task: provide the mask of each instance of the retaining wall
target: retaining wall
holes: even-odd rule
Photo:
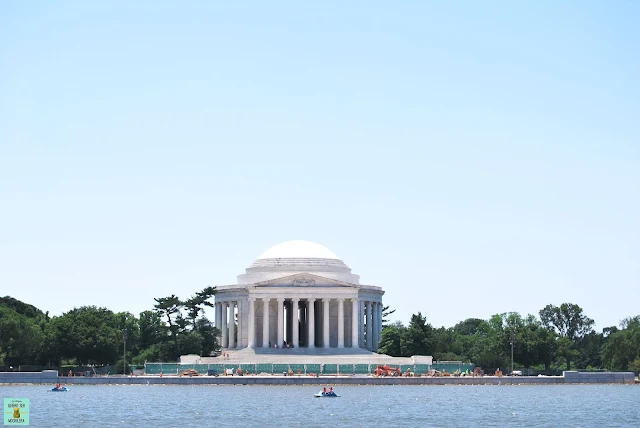
[[[558,385],[567,384],[634,384],[634,372],[600,372],[596,373],[574,372],[564,372],[563,376],[527,377],[494,377],[490,376],[478,377],[378,377],[356,376],[323,376],[319,377],[303,376],[221,376],[217,377],[201,376],[192,377],[126,376],[72,377],[58,377],[56,371],[48,372],[19,373],[13,372],[0,372],[0,384],[49,384],[62,383],[66,385],[183,385],[345,385],[543,385],[554,384]]]
[[[36,372],[0,372],[0,383],[31,383],[35,384],[50,383],[54,384],[58,382],[58,372],[54,370],[46,370],[48,371]]]

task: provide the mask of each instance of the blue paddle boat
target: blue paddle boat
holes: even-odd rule
[[[314,394],[314,397],[320,398],[321,397],[340,397],[336,393],[332,391],[329,391],[325,392],[323,391],[316,394]]]
[[[66,392],[70,390],[70,389],[64,386],[56,386],[49,391],[54,392]]]

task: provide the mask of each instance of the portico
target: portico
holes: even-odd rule
[[[382,297],[384,292],[380,287],[359,284],[359,276],[351,273],[351,269],[326,248],[314,243],[305,241],[290,241],[275,246],[264,253],[238,278],[238,284],[217,287],[215,299],[216,326],[220,327],[222,347],[227,349],[292,347],[312,349],[318,348],[335,349],[349,348],[376,351],[382,326]]]

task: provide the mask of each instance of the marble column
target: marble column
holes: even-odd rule
[[[378,310],[378,303],[376,302],[372,302],[372,331],[373,329],[372,338],[373,338],[372,349],[375,352],[377,349],[378,339],[378,317],[379,319]]]
[[[308,332],[307,336],[308,340],[308,348],[315,348],[315,312],[314,310],[315,300],[316,299],[312,298],[307,300],[308,308]]]
[[[376,351],[378,350],[378,346],[380,339],[381,329],[380,331],[381,321],[381,303],[376,301],[374,314],[375,316],[375,321],[374,326],[375,330],[374,341],[374,350]]]
[[[300,299],[298,298],[292,298],[292,318],[293,323],[292,330],[292,343],[295,348],[299,347],[299,308],[298,304]]]
[[[338,301],[338,343],[337,348],[344,348],[344,298],[340,298]]]
[[[243,301],[238,299],[237,304],[237,317],[238,321],[237,332],[237,340],[236,347],[240,349],[244,347],[243,336],[243,330],[244,324],[242,318]]]
[[[221,308],[222,306],[220,302],[216,302],[215,305],[215,317],[216,315],[215,322],[215,326],[218,330],[218,338],[220,344],[221,342],[221,332],[222,334],[221,321],[222,318],[221,313]]]
[[[352,305],[352,348],[359,348],[359,316],[358,318],[359,310],[359,300],[356,298],[351,299]]]
[[[224,348],[228,348],[227,325],[227,313],[228,307],[227,302],[222,302],[221,307],[222,305],[221,318],[221,324],[222,336],[221,347]]]
[[[299,336],[300,334],[300,346],[306,345],[306,341],[307,337],[306,335],[307,331],[307,325],[306,306],[304,301],[299,303],[300,323]]]
[[[366,338],[365,336],[366,342],[366,349],[371,350],[373,349],[373,342],[372,331],[373,333],[372,324],[373,320],[372,319],[372,302],[368,301],[366,303]]]
[[[229,331],[229,335],[228,340],[229,344],[228,348],[232,349],[235,348],[235,302],[231,301],[229,304],[228,313]]]
[[[277,320],[277,341],[276,343],[278,347],[282,347],[284,340],[284,298],[277,298],[278,305]]]
[[[330,299],[326,298],[322,300],[323,302],[323,348],[330,348],[330,332],[329,328],[330,322],[330,310],[329,306],[330,304]]]
[[[292,328],[293,324],[293,318],[291,310],[292,309],[292,305],[290,301],[285,303],[286,307],[286,327],[285,325],[286,331],[286,339],[287,343],[291,343],[292,345],[292,336],[293,332]]]
[[[375,352],[376,348],[376,336],[378,333],[378,310],[377,306],[378,306],[376,302],[371,302],[371,350]]]
[[[380,338],[382,335],[382,302],[378,302],[378,322],[376,336],[379,340],[376,340],[376,352],[378,349],[378,345],[380,342]]]
[[[263,339],[262,346],[264,348],[269,348],[269,304],[270,298],[263,298],[263,324],[262,341]]]
[[[365,302],[361,299],[359,303],[360,309],[359,315],[360,335],[360,339],[359,343],[361,348],[366,349],[365,334]]]
[[[222,347],[222,334],[223,330],[222,326],[223,312],[223,306],[221,302],[218,302],[216,307],[217,315],[216,326],[218,330],[218,342]]]
[[[255,298],[248,298],[248,337],[247,346],[250,348],[255,348],[255,340],[256,336],[255,327]]]

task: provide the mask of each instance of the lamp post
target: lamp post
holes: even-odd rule
[[[513,376],[514,362],[514,348],[515,336],[515,332],[513,329],[511,332],[511,376]]]
[[[122,330],[123,338],[123,345],[124,343],[123,350],[123,375],[127,376],[126,375],[126,345],[127,333],[126,329],[124,329]]]

